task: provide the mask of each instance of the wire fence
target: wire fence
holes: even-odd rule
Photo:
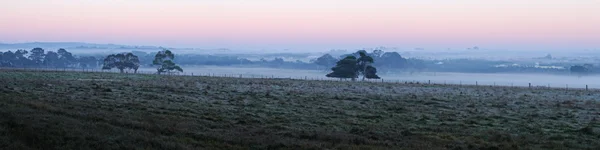
[[[397,80],[389,79],[367,79],[363,80],[359,78],[354,81],[357,81],[375,83],[388,83],[405,84],[428,85],[441,85],[473,87],[505,87],[518,88],[541,89],[557,89],[595,91],[600,90],[600,88],[594,87],[590,87],[589,85],[571,86],[567,84],[560,86],[551,86],[551,84],[536,84],[532,83],[522,84],[518,84],[503,82],[504,83],[490,82],[469,81],[427,80],[405,80],[395,79]],[[282,79],[299,80],[322,81],[351,82],[354,80],[346,79],[309,76],[281,76],[275,75],[253,74],[204,73],[198,72],[175,72],[173,73],[164,73],[159,75],[168,76],[193,76],[212,77],[235,78],[267,79]],[[106,70],[94,68],[4,68],[0,67],[1,70],[19,70],[28,71],[51,72],[73,72],[96,73],[115,73],[134,74],[157,75],[156,71],[140,70],[136,72],[131,70],[125,70],[121,72],[118,70]]]

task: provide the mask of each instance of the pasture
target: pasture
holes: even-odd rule
[[[12,70],[0,70],[0,149],[7,149],[600,149],[600,92],[596,91],[510,87],[470,86],[357,82],[313,81],[285,79],[261,79],[185,76],[174,76],[81,72],[39,72]]]

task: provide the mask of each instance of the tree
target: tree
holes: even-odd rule
[[[587,73],[589,72],[588,68],[585,67],[580,65],[574,65],[576,66],[571,66],[570,69],[571,73],[574,73],[578,75],[578,76],[582,76],[582,75]]]
[[[367,55],[365,51],[359,51],[359,56],[360,56],[357,61],[358,68],[360,69],[359,72],[363,77],[362,79],[364,82],[365,78],[372,77],[377,76],[375,75],[367,76],[367,68],[371,67],[373,68],[375,68],[370,65],[373,63],[374,63],[374,59],[370,56]],[[377,78],[379,78],[378,76]]]
[[[330,69],[333,71],[333,72],[326,75],[326,77],[341,78],[339,79],[348,78],[352,78],[353,82],[358,76],[358,72],[357,61],[356,57],[352,56],[347,56],[346,58],[342,59],[336,63],[336,66]]]
[[[314,61],[315,64],[326,67],[333,67],[336,63],[338,60],[334,58],[334,57],[329,54],[326,54],[318,58]]]
[[[3,61],[2,66],[10,67],[14,67],[14,63],[13,65],[14,60],[16,60],[16,58],[15,54],[11,51],[10,50],[8,51],[3,53],[2,56],[1,55]]]
[[[388,69],[399,69],[405,67],[407,64],[407,59],[403,58],[398,52],[385,52],[378,58],[376,63],[374,63],[374,66],[381,67]]]
[[[58,63],[60,67],[68,67],[68,66],[73,64],[76,63],[76,58],[69,52],[62,48],[57,51],[59,57],[59,61]]]
[[[366,51],[362,50],[356,53],[352,54],[337,62],[336,66],[332,68],[332,73],[326,75],[327,77],[346,78],[352,78],[353,82],[359,75],[362,75],[362,80],[369,79],[379,79],[380,77],[376,75],[377,71],[376,68],[371,65],[375,61],[371,56],[367,55]],[[358,59],[353,55],[359,55],[360,57]]]
[[[20,49],[15,52],[14,51],[15,58],[16,59],[11,62],[17,67],[24,67],[30,65],[31,61],[31,60],[26,57],[25,55],[28,54],[28,51]]]
[[[62,67],[64,66],[59,66],[59,54],[55,52],[51,51],[48,51],[43,60],[43,64],[47,67]]]
[[[37,47],[39,48],[35,48],[31,50],[31,56],[30,54],[29,58],[35,65],[39,66],[43,65],[45,53],[44,55],[44,49]]]
[[[176,65],[173,61],[175,57],[175,56],[170,50],[164,49],[163,50],[158,52],[155,56],[154,60],[152,64],[156,66],[157,66],[157,73],[160,74],[166,72],[170,75],[171,71],[176,70],[180,72],[183,72],[183,70],[180,66]]]
[[[4,59],[3,56],[3,52],[0,52],[0,67],[7,67],[8,65]]]
[[[93,68],[97,67],[97,59],[95,57],[91,56],[88,56],[84,57],[80,57],[78,60],[80,67],[85,68]]]
[[[124,73],[124,69],[133,69],[135,74],[137,71],[140,65],[139,58],[131,53],[120,53],[118,54],[112,54],[107,56],[104,60],[102,69],[109,70],[113,68],[116,68],[120,70],[120,73]]]
[[[377,50],[379,49],[375,50],[374,50],[371,55],[373,55],[371,56],[378,58],[376,57],[381,57],[384,53],[384,51],[382,50]]]

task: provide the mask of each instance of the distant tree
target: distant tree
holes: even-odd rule
[[[77,59],[71,53],[66,50],[61,48],[57,52],[59,57],[59,61],[58,63],[59,67],[67,67],[76,63],[77,61]]]
[[[12,51],[8,51],[3,53],[2,54],[2,58],[3,62],[2,66],[9,67],[14,67],[13,61],[17,59],[15,55]]]
[[[338,60],[334,58],[334,57],[329,54],[326,54],[318,58],[314,61],[314,63],[320,66],[329,67],[333,67],[336,63]]]
[[[374,66],[390,69],[397,69],[404,68],[407,64],[407,59],[403,58],[398,52],[385,52],[378,58],[376,63],[374,63]]]
[[[376,76],[377,70],[375,67],[370,64],[374,64],[374,59],[370,56],[363,49],[353,54],[348,55],[343,59],[337,62],[336,66],[332,68],[332,73],[326,75],[327,77],[346,78],[352,78],[353,82],[360,75],[362,76],[362,80],[369,79],[377,79],[381,78],[377,75]],[[358,55],[359,57],[358,59],[353,55]]]
[[[56,67],[65,67],[63,66],[58,64],[60,63],[59,58],[59,54],[55,52],[51,51],[48,51],[45,55],[43,62],[44,66],[49,67],[47,68]]]
[[[333,71],[333,72],[326,75],[326,77],[338,78],[342,79],[346,78],[350,78],[354,81],[358,76],[358,71],[359,69],[357,65],[358,62],[355,56],[347,56],[346,58],[342,59],[336,63],[336,66],[330,69]]]
[[[28,54],[28,51],[20,49],[14,52],[15,60],[12,61],[13,64],[17,67],[24,67],[32,65],[32,61],[25,56],[26,55]]]
[[[364,51],[360,51],[358,52],[360,57],[357,60],[357,65],[360,70],[359,69],[359,73],[364,77],[362,79],[364,82],[365,78],[373,77],[380,78],[375,76],[378,76],[376,75],[371,75],[367,76],[367,68],[371,67],[372,69],[377,70],[370,64],[374,63],[374,59],[365,52]],[[377,71],[373,72],[376,73],[376,72]]]
[[[283,58],[276,58],[270,62],[273,64],[280,65],[286,62],[284,60]]]
[[[80,67],[85,68],[93,68],[97,67],[97,59],[95,57],[91,56],[88,56],[84,57],[80,57],[78,60]]]
[[[6,61],[9,61],[15,58],[16,58],[13,52],[9,50],[9,51],[2,53],[2,59]]]
[[[175,57],[175,56],[170,50],[164,49],[163,50],[158,52],[155,56],[154,60],[152,64],[156,66],[157,66],[157,72],[158,74],[165,73],[165,72],[169,74],[172,72],[170,71],[176,70],[180,72],[183,72],[183,70],[180,66],[176,65],[173,61]]]
[[[571,73],[574,73],[578,75],[578,76],[582,76],[582,75],[587,73],[589,72],[588,68],[585,67],[580,65],[574,65],[576,66],[571,66],[570,69]]]
[[[384,51],[382,50],[377,50],[379,49],[375,50],[374,50],[372,54],[371,53],[372,57],[377,57],[375,58],[381,57],[384,53]]]
[[[553,59],[552,55],[550,54],[548,54],[544,57],[542,58],[549,59]]]
[[[0,53],[0,67],[8,67],[8,64],[6,60],[5,62],[3,55],[5,53],[1,52]]]
[[[44,61],[45,53],[44,54],[44,49],[37,47],[39,48],[34,48],[30,51],[31,53],[29,57],[30,60],[33,61],[34,64],[38,66],[42,66]]]
[[[113,68],[115,68],[119,69],[121,73],[124,73],[124,69],[133,69],[135,74],[137,71],[140,65],[139,58],[131,53],[120,53],[118,54],[112,54],[107,56],[104,60],[102,69],[109,70]]]

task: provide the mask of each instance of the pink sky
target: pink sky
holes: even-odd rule
[[[220,47],[243,48],[320,49],[381,46],[411,48],[418,47],[446,48],[460,48],[476,46],[503,49],[589,49],[600,48],[600,0],[508,0],[498,1],[476,0],[422,0],[418,1],[376,0],[251,0],[162,0],[105,0],[101,1],[85,0],[21,0],[0,2],[0,42],[65,41],[79,41],[84,42],[212,48]]]

